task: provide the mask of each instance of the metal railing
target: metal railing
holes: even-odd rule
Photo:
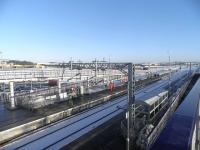
[[[115,75],[113,76],[108,76],[107,78],[94,78],[89,81],[83,81],[72,83],[63,83],[60,89],[59,90],[59,86],[42,89],[41,89],[34,91],[28,91],[15,93],[14,99],[15,101],[15,105],[20,107],[24,107],[29,109],[33,109],[39,107],[43,107],[53,103],[62,101],[66,100],[71,99],[80,95],[81,95],[81,86],[88,89],[91,88],[96,88],[94,87],[102,88],[102,90],[105,90],[109,88],[108,84],[110,83],[108,81],[113,80],[113,81],[120,80],[122,85],[123,84],[125,83],[124,76],[119,75]],[[13,97],[10,96],[10,93],[7,93],[7,97],[3,99],[7,106],[8,105]],[[103,81],[106,79],[107,81],[107,82]],[[97,85],[96,83],[97,81]]]
[[[50,68],[42,69],[38,69],[34,68],[32,69],[21,69],[13,70],[15,69],[9,70],[0,70],[0,80],[5,80],[20,79],[24,79],[41,78],[56,78],[64,76],[65,77],[70,77],[76,75],[77,73],[81,73],[82,76],[94,76],[96,71],[87,69],[81,70],[65,70],[64,73],[62,68],[59,69],[59,68],[48,69]],[[102,75],[117,74],[121,74],[121,72],[116,70],[108,71],[110,70],[101,71],[103,70],[99,70],[98,69],[97,74],[101,76]]]

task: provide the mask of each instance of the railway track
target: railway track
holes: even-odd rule
[[[18,149],[22,150],[31,149],[38,149],[36,150],[45,149],[59,149],[72,142],[79,138],[85,134],[91,131],[95,128],[103,124],[107,121],[111,119],[124,111],[125,110],[120,108],[126,108],[127,102],[127,96],[123,96],[119,98],[117,98],[111,102],[105,104],[81,113],[48,126],[42,128],[34,132],[21,137],[14,141],[0,148],[1,149],[9,150]],[[154,84],[147,86],[147,87],[136,92],[136,98],[145,94],[148,92],[151,92],[157,88],[165,87],[167,85],[167,81],[163,79],[163,82],[154,83]]]
[[[82,135],[86,133],[82,130],[91,130],[96,126],[103,123],[105,121],[122,112],[123,110],[118,108],[125,107],[126,103],[126,99],[127,98],[123,97],[122,98],[102,106],[95,109],[93,109],[87,112],[84,112],[80,114],[64,120],[58,124],[57,123],[51,126],[48,126],[39,131],[32,134],[29,134],[1,148],[2,149],[31,149],[31,147],[35,149],[51,149],[51,147],[58,147],[55,149],[59,149],[58,143],[62,142],[63,140],[66,141],[65,144],[69,143],[74,140],[72,137],[78,134],[81,136]],[[50,145],[48,144],[51,143]]]

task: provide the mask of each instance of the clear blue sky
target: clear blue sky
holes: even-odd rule
[[[167,61],[169,50],[172,60],[193,61],[200,61],[200,4],[199,0],[119,0],[0,0],[0,49],[4,58],[17,59],[23,59],[42,62],[69,60],[71,56],[74,59],[80,59],[84,61],[90,61],[95,58],[102,59],[104,56],[107,60],[110,55],[112,61],[152,62]]]

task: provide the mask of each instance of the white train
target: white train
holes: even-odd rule
[[[134,105],[133,106],[133,121],[134,133],[133,137],[137,144],[138,145],[143,145],[139,143],[143,143],[144,136],[148,136],[154,127],[154,126],[156,123],[162,116],[165,112],[169,105],[168,96],[168,91],[163,89],[156,89],[153,91],[151,91],[142,96],[138,98],[136,98],[136,101]],[[121,128],[122,134],[126,139],[127,133],[127,119],[126,119],[121,122]]]

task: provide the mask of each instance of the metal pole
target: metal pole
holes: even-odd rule
[[[71,76],[72,78],[72,68],[73,70],[72,65],[72,56],[70,59],[70,64]]]
[[[2,52],[0,50],[1,60],[1,68],[3,71],[3,61]]]
[[[97,66],[98,68],[97,63],[97,59],[95,59],[95,85],[97,82],[97,71],[98,69]]]
[[[10,82],[10,109],[15,109],[15,103],[14,90],[14,82]]]
[[[89,77],[87,77],[87,90],[89,87]]]
[[[31,81],[31,93],[33,88],[32,81],[31,79]]]
[[[133,128],[132,110],[132,106],[135,100],[134,98],[133,87],[133,73],[134,75],[133,69],[133,65],[134,64],[130,63],[128,65],[128,100],[127,115],[127,150],[132,150],[133,148],[133,142],[132,138]]]
[[[109,82],[110,82],[111,70],[110,57],[109,55],[109,74],[108,72],[109,76]]]
[[[95,78],[97,78],[97,60],[95,58]]]
[[[169,54],[169,92],[172,92],[170,91],[171,89],[171,59]]]
[[[148,78],[152,77],[151,76],[150,73],[151,75],[150,66],[150,62],[148,65]]]
[[[135,83],[135,63],[133,66],[133,78],[132,76],[133,80],[133,89],[132,87],[133,91],[132,89],[133,96],[132,101],[133,105],[135,102],[135,86],[136,88]],[[132,120],[132,124],[135,125],[133,124],[135,121],[135,108],[133,114],[134,112],[134,118]],[[134,106],[135,106],[135,105],[134,104]],[[133,121],[134,121],[134,122],[133,123]]]

